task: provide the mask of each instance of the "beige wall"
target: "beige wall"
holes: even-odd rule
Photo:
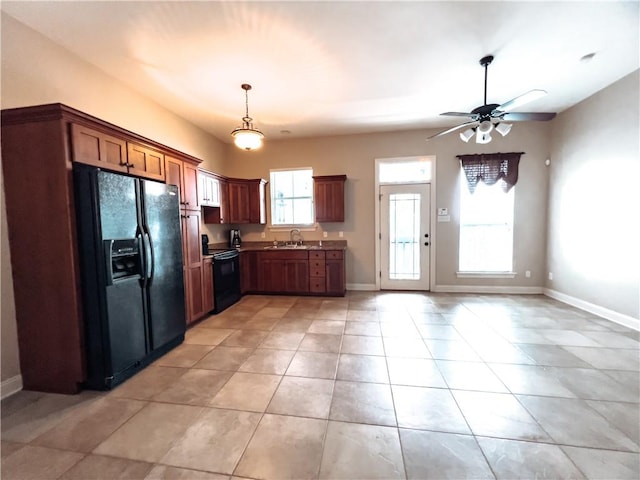
[[[553,273],[553,280],[547,282],[548,288],[575,298],[637,319],[640,315],[640,190],[637,183],[640,177],[639,126],[639,94],[640,74],[636,71],[563,113],[554,122],[552,133],[548,252],[547,270]]]
[[[187,121],[168,111],[156,103],[129,89],[116,79],[87,63],[6,15],[2,12],[1,49],[1,108],[8,108],[60,102],[204,160],[203,165],[212,170],[220,170],[223,164],[224,144]],[[1,254],[2,268],[2,357],[1,380],[5,381],[19,373],[13,294],[4,202],[2,208]],[[4,199],[4,188],[1,193]]]
[[[515,124],[510,134],[504,138],[497,135],[489,145],[465,144],[454,134],[426,142],[425,140],[432,132],[423,130],[276,141],[268,138],[262,150],[248,153],[229,145],[225,169],[226,175],[269,179],[269,169],[304,167],[312,167],[315,175],[346,174],[348,178],[346,186],[346,211],[344,224],[326,224],[321,227],[329,232],[329,239],[338,239],[337,232],[342,230],[349,246],[347,260],[347,284],[375,285],[375,260],[374,203],[376,199],[375,184],[375,158],[432,155],[436,157],[437,207],[447,207],[451,215],[451,223],[436,223],[436,281],[431,283],[440,286],[456,286],[469,285],[523,287],[541,287],[544,283],[548,173],[543,161],[549,156],[549,123]],[[515,279],[490,280],[486,279],[456,279],[459,218],[459,179],[460,167],[455,155],[469,153],[524,151],[520,166],[520,178],[515,191],[515,270],[519,273]],[[242,226],[244,240],[260,240],[260,233],[266,231],[268,241],[275,236],[262,226]],[[305,239],[316,240],[322,238],[320,230],[316,232],[304,232]],[[532,271],[531,278],[524,278],[524,270]],[[287,235],[279,232],[277,239],[284,240]],[[223,230],[214,226],[210,231],[217,232]]]

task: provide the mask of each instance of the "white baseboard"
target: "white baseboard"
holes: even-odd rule
[[[350,284],[346,284],[347,290],[360,291],[373,291],[377,290],[375,284],[362,284],[354,283]]]
[[[3,399],[20,391],[23,387],[22,377],[21,375],[17,375],[0,383],[0,398]]]
[[[437,285],[431,288],[431,292],[446,293],[477,293],[500,294],[543,294],[543,288],[541,287],[507,286],[491,286],[469,285]]]
[[[545,295],[570,305],[602,317],[613,322],[635,330],[640,332],[640,319],[629,316],[591,303],[554,290],[545,288],[543,292]]]

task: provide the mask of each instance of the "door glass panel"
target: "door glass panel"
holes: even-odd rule
[[[393,280],[416,280],[420,278],[420,194],[411,193],[389,194],[389,240],[390,244],[389,253],[389,278]]]

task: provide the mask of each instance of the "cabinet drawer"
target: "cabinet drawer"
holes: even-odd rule
[[[326,274],[325,267],[315,267],[311,266],[310,269],[310,277],[320,277],[324,278]],[[314,281],[314,279],[311,280]]]
[[[343,259],[343,251],[341,250],[333,250],[331,251],[326,251],[326,258],[329,259]]]
[[[325,260],[323,259],[321,260],[309,260],[309,267],[311,270],[316,269],[322,269],[324,272],[325,266]]]
[[[323,278],[311,278],[310,283],[310,292],[315,293],[325,293],[326,291],[326,286],[325,279]]]
[[[318,260],[316,259],[324,260],[325,258],[325,251],[310,251],[309,254],[309,259],[312,260]]]

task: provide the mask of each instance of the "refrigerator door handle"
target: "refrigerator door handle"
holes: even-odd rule
[[[103,246],[105,257],[106,286],[110,286],[113,285],[112,259],[112,250],[113,240],[103,240]]]
[[[148,283],[150,284],[153,277],[154,271],[153,246],[150,236],[148,232],[144,232],[143,236],[143,240],[145,252],[145,276]]]

